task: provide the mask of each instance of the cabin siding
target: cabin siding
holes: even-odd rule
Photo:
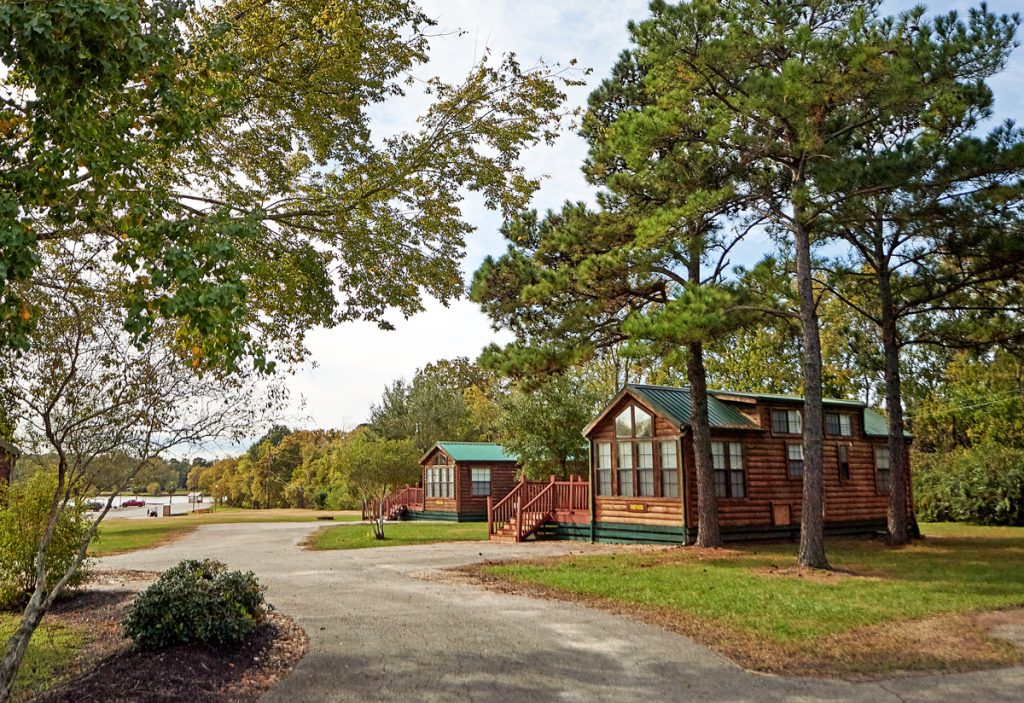
[[[472,496],[472,469],[491,469],[491,491],[490,496],[495,504],[506,496],[514,487],[516,483],[517,464],[513,463],[485,462],[459,462],[456,483],[456,493],[460,512],[470,512],[486,514],[488,496]]]

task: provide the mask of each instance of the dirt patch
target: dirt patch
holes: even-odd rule
[[[978,623],[983,627],[994,637],[1014,644],[1020,647],[1024,647],[1024,608],[1003,610],[980,614],[978,616]]]
[[[104,701],[110,703],[192,701],[215,703],[254,701],[276,682],[289,674],[308,649],[308,639],[304,631],[289,618],[279,613],[271,613],[252,638],[236,650],[225,650],[202,646],[180,646],[156,653],[137,652],[122,634],[120,624],[137,588],[111,588],[82,592],[59,604],[48,616],[87,633],[88,642],[75,662],[70,662],[58,684],[32,699],[33,703],[69,703],[73,701]],[[145,572],[119,572],[124,580],[144,584]],[[115,574],[103,571],[101,577],[113,580]]]
[[[874,581],[882,581],[881,577],[839,569],[817,569],[799,566],[779,567],[775,565],[752,569],[753,573],[764,576],[775,577],[795,578],[827,585],[836,585],[850,579],[856,579]]]
[[[859,628],[845,633],[792,643],[783,643],[713,622],[689,613],[668,608],[624,603],[535,584],[525,584],[486,572],[486,567],[502,562],[488,562],[446,571],[448,576],[432,575],[434,579],[481,586],[504,593],[582,604],[658,626],[690,638],[727,657],[748,670],[795,676],[836,677],[851,680],[869,680],[937,671],[954,672],[1011,666],[1024,662],[1024,649],[998,637],[999,626],[1020,627],[1024,636],[1024,611],[999,611],[1012,616],[983,613],[952,615]],[[875,578],[853,574],[823,572],[804,575],[816,579]],[[723,550],[707,550],[714,554],[704,558],[723,558]]]

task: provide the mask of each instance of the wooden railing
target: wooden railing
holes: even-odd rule
[[[362,519],[375,519],[381,515],[388,519],[394,519],[400,511],[414,506],[418,508],[422,507],[424,500],[424,489],[410,486],[394,490],[382,499],[378,498],[362,499]]]
[[[559,511],[588,511],[590,507],[589,484],[581,479],[571,476],[569,481],[556,481],[553,476],[546,482],[520,481],[509,494],[494,505],[488,497],[488,535],[509,534],[518,542],[527,538]]]

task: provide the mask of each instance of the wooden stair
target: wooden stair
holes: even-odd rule
[[[573,477],[568,481],[555,481],[553,475],[548,482],[530,482],[522,479],[507,496],[494,505],[488,497],[488,529],[489,539],[501,542],[521,542],[533,535],[545,524],[554,520],[557,511],[589,510],[589,485]]]

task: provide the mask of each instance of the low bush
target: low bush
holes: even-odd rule
[[[56,476],[47,472],[38,472],[9,486],[0,483],[0,608],[8,609],[23,605],[36,587],[36,556],[39,542],[47,525],[50,509],[57,483]],[[46,573],[48,588],[57,582],[73,564],[90,524],[85,514],[85,505],[76,503],[65,506],[58,520],[52,540],[47,552]],[[77,570],[67,585],[68,589],[78,587],[88,578],[89,562],[85,561]]]
[[[989,443],[980,446],[943,453],[915,453],[912,462],[915,505],[918,519],[925,521],[943,521],[966,522],[986,525],[1024,526],[1024,450],[1004,447]]]
[[[254,632],[269,608],[264,599],[264,589],[252,572],[228,571],[223,563],[213,560],[186,560],[169,569],[152,585],[137,597],[123,623],[124,632],[142,649],[155,650],[181,643],[200,643],[231,646],[238,645]]]

